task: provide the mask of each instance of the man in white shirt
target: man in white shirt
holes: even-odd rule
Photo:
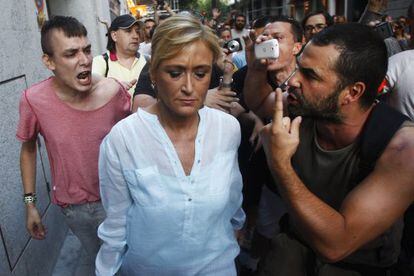
[[[144,40],[139,46],[139,53],[145,56],[151,56],[151,44],[152,34],[154,29],[156,25],[155,21],[153,19],[149,18],[144,21],[144,33],[143,31],[144,36]]]
[[[243,37],[244,36],[248,36],[249,34],[249,30],[245,28],[246,24],[246,17],[242,14],[238,14],[235,19],[234,26],[235,27],[231,29],[231,37],[234,39],[239,37],[242,43],[243,49],[245,49],[245,43]]]

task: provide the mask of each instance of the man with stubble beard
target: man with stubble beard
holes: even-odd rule
[[[298,59],[298,69],[290,80],[287,101],[287,113],[291,117],[285,117],[281,90],[276,91],[276,99],[272,99],[273,111],[268,110],[272,116],[272,123],[264,127],[262,134],[267,160],[278,190],[288,208],[288,218],[284,223],[284,231],[272,239],[272,251],[267,258],[260,275],[316,275],[320,276],[337,275],[402,275],[395,266],[399,255],[402,229],[401,217],[414,199],[414,125],[408,118],[385,104],[376,101],[377,92],[387,70],[387,52],[383,39],[369,27],[355,23],[330,26],[313,37]],[[269,91],[255,91],[268,95]]]
[[[45,23],[41,30],[42,60],[46,67],[53,72],[53,76],[32,86],[23,92],[20,102],[19,113],[20,117],[16,137],[22,142],[20,160],[21,173],[24,191],[23,199],[26,206],[26,221],[27,229],[33,239],[46,239],[46,229],[42,222],[41,216],[36,206],[36,143],[39,134],[44,138],[49,159],[52,178],[52,202],[60,207],[70,229],[78,237],[87,253],[87,275],[94,275],[94,261],[100,246],[100,241],[97,235],[97,228],[106,216],[100,200],[98,169],[99,146],[102,140],[116,123],[130,114],[130,95],[115,79],[103,79],[98,81],[91,75],[92,60],[90,43],[87,37],[87,30],[79,21],[72,17],[57,16]]]
[[[231,30],[231,35],[232,39],[239,38],[242,44],[243,49],[245,49],[245,43],[243,39],[243,37],[248,36],[249,34],[249,30],[245,28],[246,24],[246,17],[242,14],[237,14],[234,21],[234,26]]]

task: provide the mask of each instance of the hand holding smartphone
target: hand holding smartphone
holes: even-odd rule
[[[255,55],[257,59],[277,59],[279,56],[279,47],[278,40],[276,39],[272,39],[264,41],[262,43],[254,45],[254,49]]]

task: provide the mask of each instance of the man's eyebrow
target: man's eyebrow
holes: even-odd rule
[[[77,52],[79,49],[80,48],[70,48],[65,50],[64,49],[64,54],[68,54]]]
[[[310,68],[303,67],[299,62],[297,62],[297,66],[299,71],[304,75],[309,78],[311,78],[317,80],[323,80],[321,76],[318,75],[314,69]]]

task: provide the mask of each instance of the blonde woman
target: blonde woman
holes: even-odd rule
[[[190,16],[178,15],[170,18],[157,27],[152,42],[151,79],[156,89],[158,101],[145,109],[141,109],[115,126],[101,145],[99,170],[102,202],[108,216],[99,228],[98,235],[104,241],[96,261],[96,275],[114,275],[118,270],[123,275],[236,275],[234,260],[240,251],[234,233],[243,226],[245,216],[242,208],[242,181],[237,162],[237,149],[240,142],[240,130],[238,122],[229,114],[203,106],[210,80],[212,66],[220,54],[217,38],[209,28]]]

